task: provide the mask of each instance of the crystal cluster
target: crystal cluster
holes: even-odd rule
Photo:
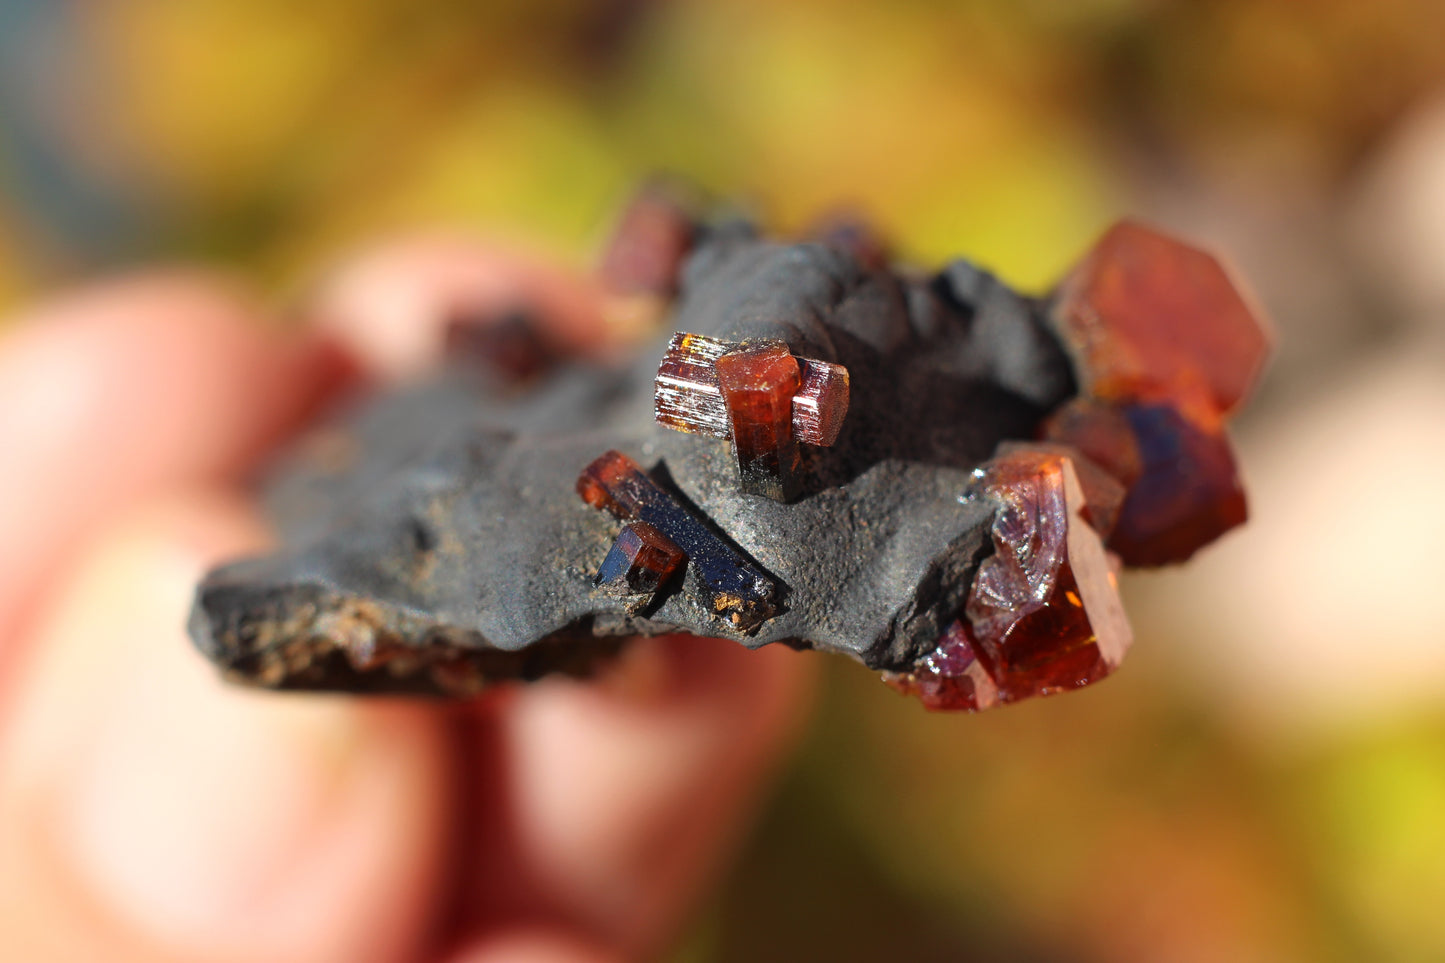
[[[998,505],[990,532],[993,552],[978,568],[962,616],[947,627],[937,647],[912,672],[885,676],[896,687],[919,696],[929,708],[974,711],[1025,698],[1078,688],[1099,680],[1118,666],[1133,639],[1118,594],[1114,572],[1100,537],[1090,520],[1091,503],[1068,455],[1047,447],[1020,447],[998,457],[980,470],[982,495]],[[1100,497],[1113,498],[1117,494],[1106,488]]]
[[[635,461],[616,450],[607,452],[585,468],[577,480],[576,489],[582,500],[595,509],[605,510],[624,522],[643,522],[664,539],[651,545],[659,550],[648,558],[658,560],[679,552],[697,577],[712,611],[740,631],[750,631],[777,612],[778,587],[761,569],[724,541],[642,471]],[[607,559],[620,554],[614,566],[627,559],[628,569],[637,564],[638,553],[628,557],[632,537],[624,530]],[[646,594],[650,597],[666,580],[666,573],[660,571],[655,585]],[[606,559],[598,583],[611,578]],[[635,584],[646,585],[651,575]]]
[[[1127,565],[1150,566],[1179,562],[1247,518],[1245,499],[1226,430],[1226,421],[1248,395],[1268,356],[1269,339],[1259,314],[1216,257],[1137,222],[1124,221],[1110,229],[1054,293],[1049,318],[1072,357],[1082,395],[1045,420],[1041,437],[1075,448],[1116,477],[1128,491],[1109,545]]]
[[[1132,640],[1113,575],[1120,564],[1151,566],[1180,562],[1246,519],[1246,504],[1224,422],[1250,392],[1268,354],[1268,339],[1258,315],[1214,257],[1140,224],[1125,221],[1111,229],[1055,292],[1049,318],[1070,353],[1082,393],[1054,410],[1039,427],[1042,444],[1005,443],[979,473],[984,495],[999,505],[990,533],[994,552],[978,569],[963,612],[945,629],[936,647],[906,673],[884,673],[891,685],[917,695],[929,708],[973,710],[1088,685],[1115,669]]]
[[[847,368],[833,363],[795,357],[784,341],[770,340],[731,343],[694,334],[674,334],[657,372],[654,401],[656,422],[676,430],[731,440],[737,463],[740,490],[786,502],[797,496],[801,485],[798,443],[826,447],[836,444],[849,406],[850,384]]]

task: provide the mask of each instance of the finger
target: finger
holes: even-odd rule
[[[250,693],[222,685],[185,640],[181,629],[196,579],[212,560],[255,550],[262,536],[252,514],[232,502],[213,498],[179,503],[124,523],[90,552],[44,619],[24,669],[0,761],[0,960],[382,961],[414,958],[435,902],[444,801],[442,736],[432,716],[419,707]]]
[[[462,951],[448,959],[448,963],[622,963],[624,958],[592,942],[561,934],[522,928],[517,930],[493,935],[468,944]]]
[[[220,279],[172,272],[107,283],[31,311],[0,340],[0,570],[0,655],[15,630],[23,602],[30,601],[85,532],[115,511],[164,486],[223,476],[245,465],[311,409],[334,385],[341,372],[337,354],[316,341],[302,344],[262,332],[246,300]]]
[[[543,918],[629,958],[652,951],[666,940],[746,826],[755,801],[806,711],[809,669],[806,657],[780,647],[751,652],[731,641],[680,636],[633,643],[620,669],[600,685],[552,679],[522,691],[496,718],[493,764],[506,791],[480,845],[477,907],[483,929]]]
[[[530,310],[565,349],[584,350],[602,341],[605,335],[601,289],[593,278],[549,263],[543,259],[481,240],[455,235],[426,235],[387,243],[366,251],[336,270],[317,290],[312,310],[318,324],[348,346],[366,370],[386,379],[398,379],[421,373],[441,356],[446,324],[460,314],[497,315],[520,308]]]

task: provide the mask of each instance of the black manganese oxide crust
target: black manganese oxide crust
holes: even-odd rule
[[[465,695],[495,681],[556,673],[585,674],[630,636],[679,632],[731,638],[751,648],[773,643],[849,654],[874,669],[905,671],[932,648],[963,606],[976,568],[990,550],[991,506],[968,496],[972,473],[1006,439],[1031,439],[1041,418],[1076,392],[1069,359],[1043,318],[1044,307],[962,260],[933,275],[866,266],[841,247],[771,242],[733,224],[704,230],[685,266],[667,328],[626,367],[570,361],[537,379],[524,391],[480,366],[454,361],[431,378],[369,401],[342,423],[319,431],[283,460],[266,485],[265,502],[284,543],[278,554],[223,566],[199,586],[189,628],[197,646],[235,681],[281,688]],[[730,340],[780,339],[802,357],[842,364],[851,375],[851,406],[836,446],[805,450],[802,495],[787,504],[740,492],[728,443],[670,431],[653,420],[653,380],[672,329]],[[658,486],[776,585],[775,614],[745,632],[718,614],[692,565],[641,612],[593,583],[620,524],[580,500],[574,486],[579,473],[602,453],[615,449],[632,457]]]

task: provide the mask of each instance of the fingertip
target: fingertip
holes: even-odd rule
[[[0,784],[0,902],[26,907],[32,920],[0,934],[0,949],[63,939],[120,960],[164,951],[197,960],[406,959],[428,926],[439,867],[444,786],[442,741],[436,719],[418,707],[279,696],[224,687],[180,632],[194,583],[212,561],[259,549],[267,535],[248,505],[223,495],[169,501],[122,523],[96,544],[37,632],[6,737]]]
[[[574,936],[539,930],[520,929],[489,936],[471,943],[450,959],[448,963],[622,963],[626,958],[594,943]]]
[[[436,364],[443,354],[446,324],[460,315],[499,315],[520,309],[535,314],[563,349],[582,352],[604,341],[603,294],[596,280],[516,247],[456,233],[430,233],[386,242],[362,251],[333,270],[316,291],[309,310],[318,326],[349,348],[365,370],[384,380],[410,378]]]
[[[149,273],[98,283],[31,309],[0,339],[0,542],[0,649],[20,613],[84,533],[117,511],[163,487],[221,478],[238,472],[313,411],[343,376],[338,353],[316,339],[289,338],[262,329],[255,306],[232,278],[200,271],[175,270]]]
[[[812,671],[804,655],[777,647],[751,652],[728,640],[674,636],[633,642],[621,665],[595,685],[552,679],[520,694],[499,722],[510,788],[508,836],[500,856],[527,865],[532,888],[492,885],[487,901],[513,916],[537,912],[539,906],[627,954],[650,952],[669,936],[693,899],[726,859],[776,767],[797,734],[809,707]],[[500,855],[491,851],[483,857],[494,864]]]

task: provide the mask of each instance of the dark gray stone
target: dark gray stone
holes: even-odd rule
[[[653,423],[651,383],[671,329],[625,368],[577,365],[557,370],[524,395],[479,371],[456,368],[367,404],[342,425],[322,430],[285,461],[267,488],[267,503],[285,543],[279,555],[223,566],[200,585],[190,627],[197,645],[235,680],[277,687],[466,694],[493,680],[585,671],[629,635],[681,632],[730,638],[752,648],[775,642],[845,653],[876,669],[905,669],[928,650],[961,607],[987,543],[988,504],[968,497],[972,471],[1004,439],[1029,438],[1040,416],[1073,392],[1067,361],[1025,301],[991,278],[956,263],[939,277],[918,279],[863,269],[843,252],[817,244],[780,245],[731,229],[711,232],[685,266],[673,327],[727,339],[782,338],[800,355],[845,364],[852,377],[852,404],[836,447],[805,450],[806,492],[789,505],[738,493],[728,442],[671,431]],[[582,502],[573,488],[579,471],[613,447],[627,454],[782,587],[782,611],[747,635],[708,608],[692,577],[674,580],[640,616],[593,580],[622,523]]]

